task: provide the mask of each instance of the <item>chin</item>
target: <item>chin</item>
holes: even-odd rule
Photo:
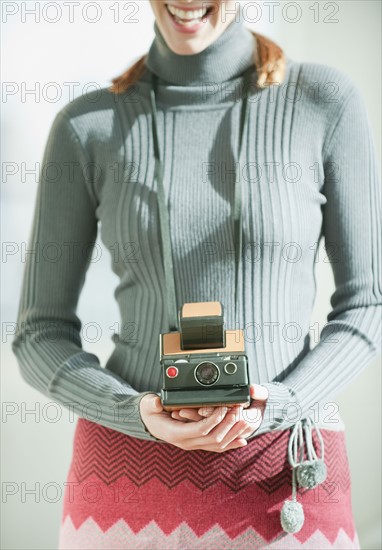
[[[204,40],[196,40],[194,39],[189,41],[184,40],[182,44],[179,44],[180,41],[172,41],[166,40],[169,46],[173,52],[179,55],[194,55],[199,53],[203,51],[213,40],[208,41]]]
[[[161,31],[170,49],[175,53],[179,55],[191,55],[198,54],[210,45],[215,39],[215,33],[205,33],[209,36],[198,37],[196,36],[191,38],[174,36],[174,33],[167,29],[161,30]]]
[[[171,15],[167,12],[166,4],[162,4],[156,15],[157,23],[166,42],[171,50],[178,55],[191,55],[198,54],[210,45],[217,37],[220,33],[216,29],[219,22],[219,12],[215,13],[209,13],[208,18],[203,24],[202,28],[194,33],[181,32],[174,27],[171,19]]]

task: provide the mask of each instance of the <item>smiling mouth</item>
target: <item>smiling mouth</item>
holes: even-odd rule
[[[167,10],[169,14],[176,22],[186,26],[191,25],[202,22],[202,20],[209,16],[212,11],[213,7],[211,6],[203,8],[195,9],[191,9],[183,10],[176,8],[170,4],[165,4]]]

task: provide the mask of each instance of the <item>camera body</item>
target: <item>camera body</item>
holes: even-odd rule
[[[160,334],[160,362],[162,374],[161,402],[165,411],[179,410],[184,407],[193,408],[222,405],[231,406],[238,404],[245,406],[250,404],[248,361],[245,351],[243,330],[224,330],[223,305],[219,302],[196,302],[183,304],[178,313],[180,331],[176,331]]]

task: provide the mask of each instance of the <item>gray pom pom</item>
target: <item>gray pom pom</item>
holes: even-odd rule
[[[288,533],[295,533],[301,530],[304,522],[304,513],[302,505],[298,502],[288,500],[284,502],[281,512],[281,524],[284,531]]]
[[[298,465],[296,475],[297,473],[297,480],[301,488],[302,487],[311,489],[315,487],[326,479],[327,473],[326,465],[323,460],[319,459],[314,461],[305,461]]]

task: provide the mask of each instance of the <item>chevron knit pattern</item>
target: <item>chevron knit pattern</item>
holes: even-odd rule
[[[344,431],[322,430],[328,474],[326,481],[313,490],[298,489],[298,501],[304,506],[305,522],[302,530],[294,535],[287,535],[280,526],[280,512],[283,502],[291,496],[291,469],[286,457],[290,430],[270,432],[249,440],[248,446],[220,453],[214,453],[201,450],[185,451],[172,445],[137,439],[81,418],[76,427],[72,460],[68,474],[59,543],[60,550],[96,548],[109,549],[211,549],[224,548],[245,550],[258,548],[322,550],[326,548],[360,549],[352,514],[350,477]]]

